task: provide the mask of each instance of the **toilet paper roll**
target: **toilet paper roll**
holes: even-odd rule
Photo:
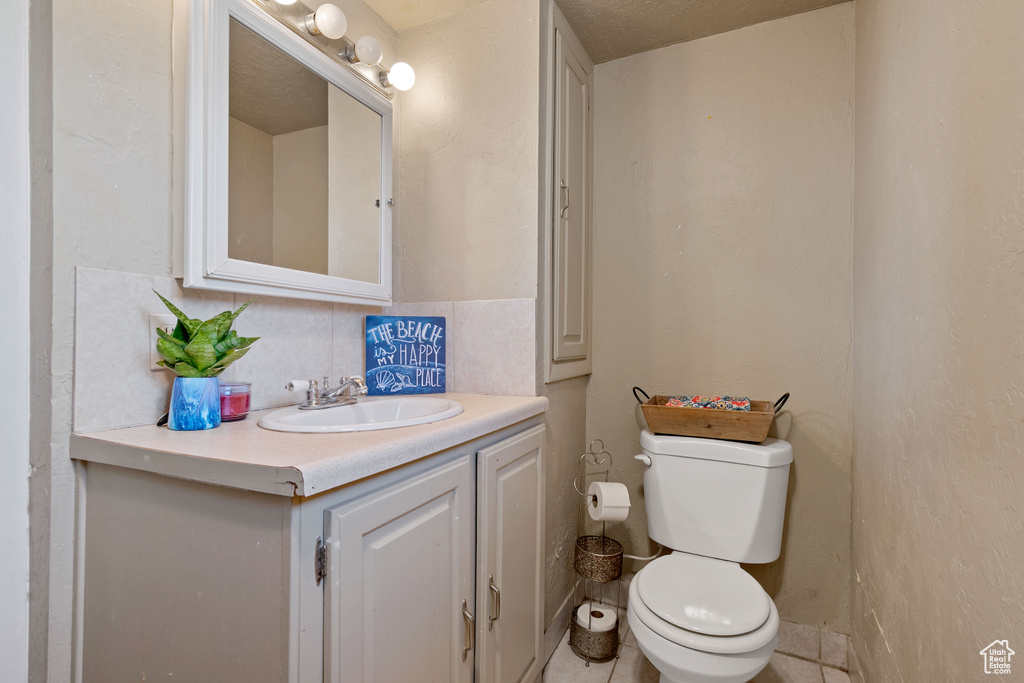
[[[292,380],[285,385],[285,389],[289,391],[308,391],[310,387],[309,381],[305,380]]]
[[[622,521],[626,519],[629,511],[630,503],[628,491],[624,484],[617,482],[606,482],[596,481],[591,483],[588,491],[590,498],[590,502],[587,507],[589,514],[594,521]]]
[[[617,613],[615,607],[598,602],[587,601],[578,607],[576,619],[578,625],[593,632],[607,632],[613,630],[617,624]]]

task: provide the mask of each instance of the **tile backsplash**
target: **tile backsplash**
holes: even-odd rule
[[[364,316],[372,314],[445,316],[448,321],[447,390],[452,392],[533,395],[535,391],[535,299],[397,304],[386,308],[268,297],[263,296],[240,316],[234,327],[241,335],[262,337],[245,357],[222,374],[223,378],[252,382],[253,410],[285,405],[300,399],[282,388],[288,380],[354,375],[364,373]],[[193,317],[209,318],[224,310],[236,308],[252,297],[184,288],[173,278],[133,274],[79,267],[76,272],[75,368],[73,430],[83,432],[154,423],[166,410],[173,373],[149,370],[150,344],[149,313],[167,313],[153,289]]]

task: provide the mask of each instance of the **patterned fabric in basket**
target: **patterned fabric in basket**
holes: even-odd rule
[[[693,396],[672,396],[666,401],[665,406],[696,408],[704,408],[726,410],[747,411],[751,410],[749,397],[705,396],[695,395]]]

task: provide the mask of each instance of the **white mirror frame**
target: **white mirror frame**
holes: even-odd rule
[[[391,243],[392,239],[392,107],[387,98],[247,0],[192,0],[190,16],[187,91],[186,173],[183,278],[184,287],[380,306],[392,303]],[[228,258],[228,114],[229,18],[237,20],[317,74],[381,115],[381,198],[378,284]]]

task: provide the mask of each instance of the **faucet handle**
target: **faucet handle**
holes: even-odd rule
[[[354,387],[353,396],[365,396],[368,392],[368,388],[363,377],[356,375],[352,376],[341,379],[341,383],[349,383]]]

